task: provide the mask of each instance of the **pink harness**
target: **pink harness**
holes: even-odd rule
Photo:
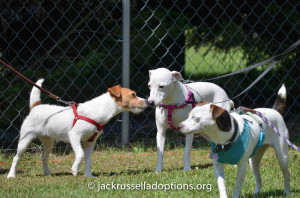
[[[179,129],[175,127],[172,123],[172,111],[175,109],[180,109],[185,108],[185,106],[189,103],[193,104],[192,105],[192,108],[196,107],[195,106],[195,100],[194,95],[190,90],[187,85],[183,85],[187,88],[188,92],[188,96],[184,104],[178,105],[165,105],[161,103],[160,106],[161,107],[166,108],[164,109],[168,109],[168,122],[169,126],[173,129],[177,130]]]

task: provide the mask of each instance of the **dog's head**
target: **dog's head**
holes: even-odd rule
[[[185,134],[192,133],[204,133],[208,135],[209,137],[217,135],[218,134],[211,134],[214,133],[219,133],[219,131],[224,132],[228,132],[231,130],[232,126],[232,120],[230,115],[229,112],[222,108],[216,105],[206,102],[199,102],[197,106],[190,112],[188,117],[186,120],[179,124],[180,131]]]
[[[125,88],[123,88],[119,85],[113,87],[108,89],[108,91],[111,97],[115,100],[117,105],[122,108],[123,111],[129,111],[136,114],[140,113],[147,107],[147,103],[145,99],[138,97],[135,92],[129,89]]]
[[[175,71],[171,71],[165,68],[160,68],[153,70],[149,70],[149,81],[148,85],[150,90],[150,95],[148,99],[148,102],[150,106],[157,106],[161,103],[162,103],[165,98],[167,98],[169,93],[173,90],[175,82],[181,80],[182,78],[181,74],[179,72]]]

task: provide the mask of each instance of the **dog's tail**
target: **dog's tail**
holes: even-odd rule
[[[281,114],[283,114],[285,108],[286,100],[286,89],[284,83],[279,90],[278,93],[276,100],[272,108],[279,112]]]
[[[30,94],[30,106],[29,104],[30,111],[36,106],[41,104],[41,100],[40,96],[41,94],[41,90],[34,86],[33,87]],[[44,81],[44,79],[40,79],[35,83],[39,86],[42,86],[42,84]]]

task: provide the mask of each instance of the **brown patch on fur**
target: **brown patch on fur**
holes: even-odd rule
[[[284,111],[286,102],[286,99],[281,97],[282,96],[278,95],[277,96],[276,100],[272,108],[276,110],[277,111],[282,115]]]
[[[196,105],[200,106],[210,103],[206,101],[201,101]]]
[[[29,110],[31,111],[34,107],[39,105],[42,104],[40,100],[38,101],[37,101],[31,106],[30,106]]]
[[[115,99],[118,106],[126,108],[139,107],[145,107],[145,105],[146,105],[144,100],[138,98],[136,94],[136,92],[126,88],[123,88],[119,85],[116,86],[108,89],[108,90],[111,96]]]
[[[231,125],[231,120],[230,115],[227,111],[220,107],[212,104],[210,107],[212,112],[212,118],[217,121],[216,122],[219,129],[223,131],[228,131],[230,130],[232,126]]]
[[[222,108],[213,104],[211,104],[210,107],[212,113],[212,117],[214,120],[218,118],[220,115],[221,117],[221,115],[225,110]]]
[[[121,86],[119,85],[117,85],[113,87],[108,89],[109,94],[113,97],[120,97],[121,95]]]

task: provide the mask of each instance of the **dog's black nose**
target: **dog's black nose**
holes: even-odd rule
[[[154,106],[154,101],[153,100],[149,100],[148,98],[147,103],[149,106]]]

